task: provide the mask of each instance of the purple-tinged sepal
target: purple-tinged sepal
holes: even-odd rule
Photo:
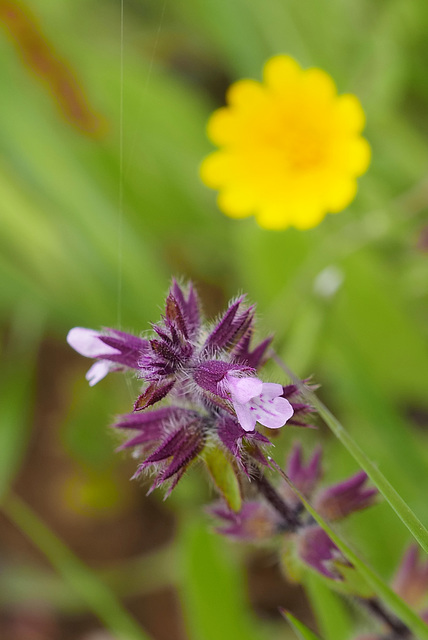
[[[185,290],[174,279],[168,296],[166,302],[165,318],[170,326],[174,326],[182,335],[187,340],[194,338],[200,328],[201,320],[200,306],[198,296],[191,282]]]
[[[198,386],[212,394],[224,399],[230,399],[230,394],[228,388],[227,375],[233,372],[237,375],[247,375],[253,372],[251,368],[247,366],[226,362],[222,360],[207,360],[200,363],[195,367],[193,375],[194,380]]]
[[[376,488],[365,486],[368,479],[367,475],[363,470],[348,479],[323,490],[317,494],[314,505],[316,509],[320,512],[322,516],[331,521],[342,519],[354,512],[359,511],[372,506],[375,502],[378,492]]]
[[[244,503],[240,511],[236,512],[231,510],[221,502],[207,508],[208,513],[218,519],[222,524],[216,528],[216,532],[238,540],[253,542],[259,542],[269,540],[274,536],[281,532],[281,521],[277,514],[268,504],[254,501]]]
[[[426,601],[428,594],[428,560],[420,558],[419,550],[416,545],[411,545],[404,554],[398,569],[393,579],[392,586],[393,590],[404,600],[411,606],[417,608]]]
[[[254,307],[242,308],[245,300],[245,296],[240,296],[237,300],[230,304],[228,308],[222,317],[216,324],[205,341],[203,349],[208,353],[214,353],[225,349],[231,350],[246,333],[251,327],[254,317]]]
[[[169,431],[185,421],[191,422],[198,416],[194,411],[178,407],[169,406],[145,412],[137,412],[120,416],[112,427],[126,432],[128,430],[133,433],[132,438],[124,442],[118,449],[121,450],[126,448],[137,447],[141,450],[152,449],[157,446],[169,432]]]
[[[246,455],[253,457],[256,453],[255,457],[258,462],[261,462],[260,456],[263,455],[259,448],[250,447],[252,443],[256,444],[257,442],[263,445],[271,445],[270,440],[265,436],[257,431],[247,432],[242,428],[235,418],[225,415],[218,422],[217,429],[218,437],[222,443],[238,462],[243,470],[247,473],[246,466]],[[247,446],[249,442],[250,446]]]
[[[256,370],[262,367],[268,359],[268,350],[274,337],[269,337],[263,341],[252,350],[250,350],[250,347],[252,332],[248,331],[237,344],[232,353],[234,359]]]
[[[333,580],[341,581],[343,579],[341,574],[334,565],[337,563],[346,564],[346,560],[335,544],[322,528],[317,525],[307,527],[299,533],[297,545],[298,554],[302,561],[310,567],[322,575]]]
[[[155,472],[156,477],[150,491],[168,481],[171,489],[175,486],[189,465],[198,458],[204,448],[206,440],[206,426],[203,418],[195,411],[177,406],[166,406],[142,413],[138,412],[131,414],[119,416],[113,427],[125,431],[129,431],[133,433],[132,437],[119,447],[119,449],[135,448],[136,454],[144,458],[133,477],[136,478],[146,471]]]
[[[134,411],[140,411],[149,407],[165,398],[175,385],[175,379],[162,383],[151,383],[143,393],[139,396],[134,404]]]
[[[173,306],[176,308],[173,313],[180,316],[180,323],[182,332],[187,338],[192,339],[197,333],[201,324],[201,320],[200,305],[197,293],[191,283],[183,290],[174,279],[170,290],[169,299],[173,299]],[[168,301],[167,303],[167,317],[168,315]]]
[[[308,462],[304,465],[301,443],[295,443],[287,459],[286,470],[287,475],[303,496],[309,499],[311,498],[315,489],[322,477],[322,450],[320,446],[316,448]],[[295,493],[284,483],[282,489],[282,493],[286,496],[288,501],[294,505],[298,504],[299,500]]]
[[[145,470],[150,470],[156,472],[156,479],[149,491],[150,492],[167,481],[171,480],[175,487],[176,484],[190,464],[195,461],[204,449],[206,439],[206,435],[202,423],[196,419],[183,424],[174,431],[165,435],[163,440],[159,446],[140,464],[133,478],[140,476]]]
[[[289,401],[293,408],[294,413],[292,417],[289,421],[289,424],[294,426],[310,428],[315,428],[317,426],[308,421],[308,416],[316,411],[310,404],[301,401],[299,388],[294,384],[289,385],[283,386],[283,390],[282,397],[286,398]],[[316,386],[312,386],[309,388],[316,388]],[[308,382],[306,380],[302,382]]]

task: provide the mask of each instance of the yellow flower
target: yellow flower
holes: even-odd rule
[[[353,200],[357,189],[356,177],[365,172],[370,162],[370,146],[360,134],[366,121],[359,100],[351,93],[338,96],[334,82],[328,74],[317,68],[304,70],[289,56],[278,56],[270,59],[265,65],[263,83],[251,80],[240,80],[230,87],[227,96],[228,106],[214,112],[208,123],[208,136],[220,149],[207,157],[201,165],[201,177],[207,186],[219,190],[218,203],[221,210],[231,217],[240,218],[254,214],[261,227],[280,230],[289,226],[305,229],[317,226],[328,212],[339,212]]]

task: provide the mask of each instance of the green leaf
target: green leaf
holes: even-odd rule
[[[217,488],[226,501],[230,508],[234,511],[239,511],[241,507],[242,503],[241,493],[237,475],[232,463],[225,453],[221,449],[208,449],[204,454],[203,457],[209,472]]]
[[[103,582],[98,579],[39,518],[21,499],[13,495],[9,495],[2,506],[4,513],[16,526],[28,536],[35,546],[42,551],[65,581],[88,607],[104,624],[112,633],[117,640],[149,640],[149,636],[143,631]]]
[[[2,408],[0,420],[0,501],[1,501],[14,477],[23,458],[28,440],[29,415],[32,408],[33,398],[32,386],[37,352],[42,326],[42,315],[35,307],[25,304],[19,305],[15,312],[11,333],[6,351],[3,356],[2,367],[0,374],[0,403]],[[32,318],[30,323],[27,318]]]
[[[242,568],[235,549],[232,554],[222,538],[208,531],[206,521],[191,521],[186,517],[184,526],[181,530],[180,548],[182,549],[181,578],[181,597],[190,640],[235,640],[243,638],[247,640],[260,640],[263,636],[258,633],[256,621],[251,614],[247,600]]]
[[[351,637],[353,625],[343,599],[328,586],[325,583],[319,575],[314,572],[307,572],[304,581],[305,587],[307,591],[320,628],[326,640],[343,640]]]
[[[286,475],[272,458],[270,458],[271,464],[280,474],[289,485],[299,498],[307,510],[314,519],[327,534],[348,560],[352,563],[376,594],[397,616],[401,620],[406,624],[419,640],[428,640],[428,627],[420,617],[413,611],[409,607],[365,562],[361,560],[358,556],[341,538],[324,519],[313,507]]]
[[[428,531],[399,494],[373,462],[369,459],[357,443],[330,411],[311,390],[306,387],[288,368],[276,354],[274,358],[278,365],[282,368],[298,387],[307,401],[315,408],[326,424],[367,474],[389,504],[423,549],[428,553]]]
[[[281,612],[288,621],[296,633],[298,637],[304,640],[320,640],[319,636],[315,635],[309,628],[296,618],[289,612],[281,609]]]

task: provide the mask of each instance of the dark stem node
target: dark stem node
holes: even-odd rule
[[[252,477],[256,484],[260,493],[283,518],[285,527],[284,528],[288,531],[296,531],[301,525],[300,520],[294,510],[290,508],[268,480],[258,466],[252,465],[251,469],[252,473]]]

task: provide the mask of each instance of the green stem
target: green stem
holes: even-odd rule
[[[275,352],[272,357],[276,362],[291,379],[301,392],[305,399],[315,408],[326,424],[334,434],[341,442],[366,473],[421,547],[428,553],[428,531],[399,494],[373,462],[369,459],[360,447],[339,421],[314,393],[300,379],[299,380]]]
[[[370,612],[372,616],[379,620],[382,624],[387,626],[391,633],[393,638],[403,640],[412,640],[414,637],[409,628],[398,619],[391,615],[376,598],[366,599],[359,598],[359,603],[363,606]]]
[[[281,476],[299,498],[309,513],[335,544],[372,590],[389,608],[411,631],[418,640],[428,640],[428,627],[422,619],[370,568],[343,540],[330,525],[313,507],[273,459],[269,457],[270,464]]]

